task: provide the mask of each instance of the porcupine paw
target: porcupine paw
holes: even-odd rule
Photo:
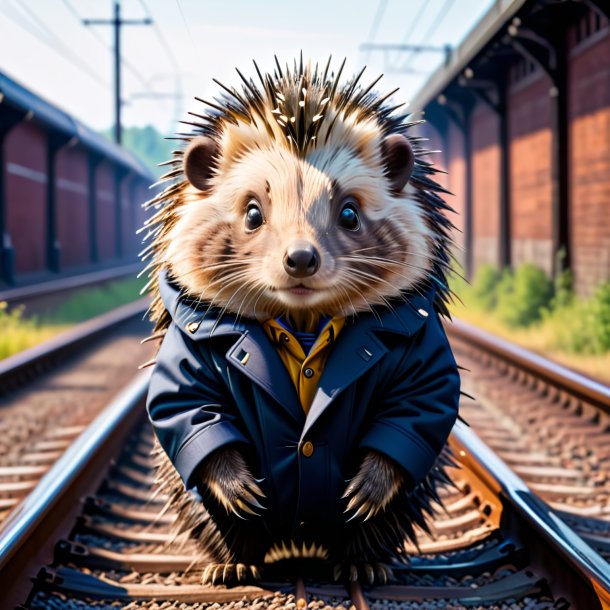
[[[266,498],[251,473],[242,455],[238,450],[229,448],[216,451],[204,462],[201,472],[201,476],[203,481],[217,501],[226,509],[228,513],[232,512],[237,516],[244,519],[249,515],[254,516],[260,516],[259,511],[266,509],[258,500]]]
[[[347,506],[345,512],[348,516],[347,522],[357,519],[361,521],[366,521],[385,508],[388,503],[392,500],[404,482],[404,475],[402,471],[393,461],[376,451],[371,450],[365,456],[356,476],[350,481],[342,497],[347,500]]]
[[[241,563],[210,563],[205,569],[202,575],[201,582],[205,585],[210,585],[234,583],[260,579],[260,574],[256,565],[248,565]]]
[[[334,581],[347,580],[353,582],[357,581],[369,584],[386,584],[394,580],[394,575],[392,570],[388,565],[381,563],[353,562],[348,561],[335,565],[333,572]]]

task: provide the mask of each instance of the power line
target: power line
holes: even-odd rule
[[[421,39],[422,42],[427,41],[430,39],[435,31],[446,17],[454,1],[455,0],[445,0],[438,13]],[[409,70],[411,64],[415,57],[415,53],[411,53],[407,58],[402,69],[406,71]]]
[[[367,42],[371,42],[373,41],[382,19],[388,4],[388,0],[380,0],[367,38]],[[363,59],[363,63],[365,64],[368,62],[370,55],[370,51],[368,51]]]
[[[182,20],[187,32],[191,42],[194,51],[197,52],[197,46],[189,26],[183,10],[179,0],[175,0],[180,13]]]
[[[175,91],[173,95],[159,94],[152,94],[147,96],[163,98],[171,97],[175,100],[174,119],[174,123],[177,123],[180,119],[181,108],[183,95],[182,80],[180,71],[180,67],[173,52],[162,31],[155,20],[154,20],[145,0],[138,0],[148,18],[151,20],[155,33],[165,51],[168,58],[174,69],[175,87]]]
[[[150,87],[149,81],[137,70],[138,69],[121,55],[121,63],[142,85],[145,88],[152,93],[155,91]],[[93,29],[87,27],[87,31],[108,51],[112,51],[112,47]],[[79,23],[82,23],[82,18],[81,16],[69,0],[62,0],[66,7]]]
[[[163,48],[174,68],[179,69],[179,65],[172,51],[170,46],[158,25],[153,19],[150,11],[144,0],[138,0],[140,4],[145,12],[148,19],[150,19],[153,29]]]
[[[403,38],[403,42],[406,43],[408,42],[419,23],[426,9],[430,5],[424,0],[421,5],[419,9],[415,16],[414,20],[411,22],[411,26]]]
[[[90,65],[84,62],[67,47],[63,43],[28,7],[23,4],[20,0],[16,0],[17,4],[30,20],[26,21],[23,14],[12,15],[6,12],[5,13],[9,18],[20,27],[45,44],[59,55],[72,64],[102,87],[108,89],[109,85],[100,75],[96,74]],[[33,29],[32,25],[38,29]]]

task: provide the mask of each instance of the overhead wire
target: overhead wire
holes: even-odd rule
[[[184,25],[188,34],[194,51],[197,52],[197,46],[196,44],[184,12],[179,0],[175,0],[182,19]]]
[[[373,42],[374,39],[382,19],[388,4],[388,0],[380,0],[367,38],[367,42],[369,43]],[[363,64],[366,64],[369,60],[371,51],[370,49],[366,51],[366,54],[363,58]]]
[[[135,66],[121,55],[120,62],[141,84],[144,87],[150,92],[155,92],[148,81]],[[105,49],[111,52],[114,50],[95,29],[90,27],[86,29]],[[69,0],[62,0],[65,6],[79,23],[82,24],[82,18],[81,16]]]
[[[96,73],[92,66],[83,61],[66,46],[45,23],[20,0],[13,0],[22,12],[12,15],[5,11],[5,15],[20,27],[45,44],[55,52],[66,60],[71,63],[90,78],[106,89],[110,88],[109,83],[104,80],[102,76]]]
[[[421,39],[421,43],[427,43],[433,35],[447,15],[451,7],[455,0],[446,0],[440,8],[440,9]],[[411,64],[415,57],[415,52],[412,51],[410,55],[408,56],[402,69],[406,71],[410,68]]]
[[[166,38],[157,22],[153,17],[151,12],[145,0],[138,0],[139,3],[144,11],[147,18],[150,19],[153,29],[171,64],[174,70],[174,74],[176,81],[176,88],[174,96],[176,103],[174,120],[172,124],[178,122],[180,117],[180,110],[183,93],[182,88],[182,81],[179,64]]]
[[[151,20],[153,29],[165,52],[167,56],[174,68],[179,69],[179,65],[174,54],[173,53],[170,46],[158,25],[156,20],[154,20],[150,11],[145,1],[143,0],[137,0],[142,7],[145,12],[147,17]]]

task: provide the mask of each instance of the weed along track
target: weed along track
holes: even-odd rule
[[[264,582],[248,587],[201,586],[200,579],[206,564],[192,564],[193,550],[188,542],[174,543],[168,533],[174,514],[162,511],[165,498],[154,494],[151,429],[142,416],[147,380],[144,376],[127,389],[80,438],[79,447],[70,447],[70,469],[44,489],[37,489],[26,512],[3,531],[0,582],[11,603],[30,610],[90,608],[204,609],[309,607],[314,608],[383,608],[428,609],[436,608],[529,609],[602,608],[600,597],[609,586],[599,568],[602,559],[567,529],[561,531],[520,481],[464,426],[457,426],[450,440],[461,463],[452,473],[456,485],[442,489],[444,507],[431,524],[431,534],[421,533],[409,566],[397,571],[397,584],[362,588],[359,584],[306,582]]]
[[[2,432],[0,443],[0,524],[11,515],[98,414],[107,406],[113,396],[136,375],[138,365],[150,358],[150,350],[138,342],[146,335],[146,325],[141,319],[146,304],[140,303],[128,305],[74,329],[67,334],[0,363],[0,428]]]

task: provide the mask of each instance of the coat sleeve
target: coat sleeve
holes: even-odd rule
[[[195,474],[200,464],[215,450],[230,444],[241,443],[247,444],[248,440],[237,426],[237,409],[205,348],[182,333],[173,323],[168,330],[158,353],[149,388],[147,406],[149,417],[160,443],[183,480],[187,489],[197,484]]]
[[[403,354],[390,379],[385,384],[385,391],[375,409],[372,421],[360,444],[362,449],[374,449],[392,459],[404,468],[409,477],[411,486],[416,486],[425,478],[442,449],[457,418],[460,390],[460,380],[457,366],[443,328],[436,313],[432,313],[426,322],[414,337],[409,349]]]

